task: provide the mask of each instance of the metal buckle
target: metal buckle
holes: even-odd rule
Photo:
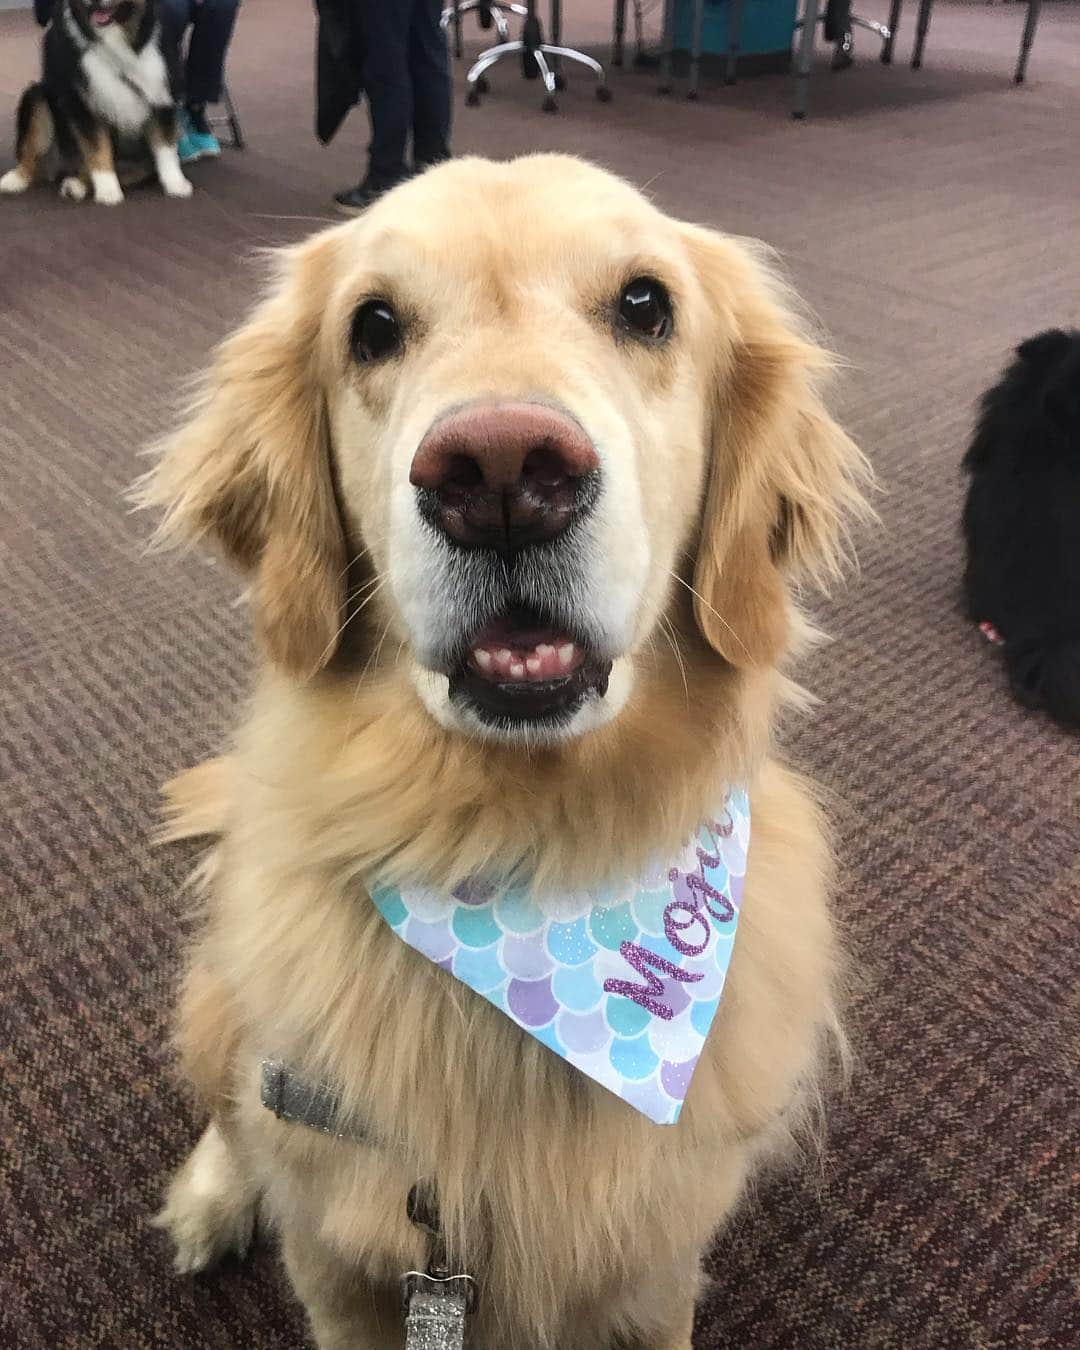
[[[475,1302],[475,1283],[469,1275],[435,1276],[425,1272],[409,1271],[402,1279],[405,1308],[405,1350],[464,1350],[466,1319]]]
[[[477,1293],[476,1281],[466,1273],[450,1273],[443,1242],[436,1194],[429,1184],[419,1183],[410,1190],[406,1207],[409,1220],[429,1234],[430,1244],[427,1271],[410,1270],[401,1278],[406,1333],[405,1350],[463,1350],[466,1318],[475,1308]]]
[[[408,1271],[402,1278],[403,1300],[404,1308],[407,1314],[413,1297],[416,1293],[426,1293],[433,1297],[460,1296],[464,1301],[466,1314],[475,1310],[478,1288],[475,1279],[468,1274],[446,1275],[438,1275],[430,1272]]]

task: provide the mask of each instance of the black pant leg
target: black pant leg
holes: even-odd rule
[[[409,40],[412,0],[368,0],[363,9],[365,52],[363,83],[368,102],[372,133],[369,151],[369,176],[381,183],[393,183],[405,175],[407,144],[413,121],[413,93],[409,60]]]
[[[161,44],[171,82],[179,81],[179,92],[182,97],[186,94],[186,69],[183,57],[183,40],[186,29],[192,21],[194,7],[191,0],[159,0],[158,8],[161,27]]]
[[[440,25],[442,6],[441,0],[413,0],[409,52],[414,102],[413,130],[414,136],[414,160],[418,168],[449,158],[450,153],[451,101],[451,79],[446,36]]]
[[[220,101],[225,57],[236,19],[238,0],[202,0],[201,4],[192,7],[192,31],[188,49],[186,66],[185,95],[188,103],[197,106]]]

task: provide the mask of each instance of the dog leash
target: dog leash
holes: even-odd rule
[[[467,1318],[476,1305],[477,1281],[465,1271],[455,1271],[449,1263],[434,1184],[420,1181],[411,1188],[406,1201],[406,1214],[410,1221],[428,1236],[428,1256],[425,1270],[408,1270],[402,1277],[402,1299],[405,1318],[405,1350],[463,1350]],[[337,1095],[324,1085],[307,1082],[279,1060],[264,1060],[261,1067],[261,1103],[279,1119],[299,1124],[335,1138],[371,1143],[370,1135],[359,1123],[343,1120]]]

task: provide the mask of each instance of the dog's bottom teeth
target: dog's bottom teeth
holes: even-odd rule
[[[558,644],[542,643],[516,649],[475,646],[470,653],[469,663],[480,675],[493,680],[542,682],[563,677],[580,666],[585,658],[584,652],[574,642],[563,642]]]

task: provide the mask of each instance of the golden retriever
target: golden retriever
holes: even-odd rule
[[[799,694],[781,667],[810,630],[796,608],[796,588],[836,575],[868,470],[820,398],[831,362],[806,334],[761,247],[669,219],[627,183],[574,158],[542,155],[503,163],[457,160],[398,188],[359,219],[284,251],[274,289],[218,353],[195,408],[141,488],[142,501],[165,509],[162,536],[212,540],[247,575],[263,659],[252,706],[232,754],[184,775],[172,788],[172,834],[219,834],[181,1004],[178,1046],[211,1122],[171,1185],[159,1223],[173,1235],[179,1270],[197,1270],[248,1239],[257,1202],[279,1231],[285,1266],[321,1350],[401,1346],[400,1275],[425,1264],[428,1240],[405,1214],[416,1181],[435,1184],[449,1263],[478,1280],[466,1343],[475,1350],[689,1350],[702,1250],[757,1168],[797,1131],[817,1093],[836,1023],[837,946],[829,908],[830,844],[811,790],[771,756],[775,716]],[[657,1125],[578,1071],[392,933],[368,896],[373,878],[449,891],[476,877],[527,885],[537,904],[567,889],[609,886],[685,843],[731,783],[747,785],[754,815],[740,926],[723,997],[677,1125]],[[334,1093],[342,1119],[363,1121],[363,1139],[336,1137],[278,1117],[261,1104],[260,1065],[273,1056]]]

